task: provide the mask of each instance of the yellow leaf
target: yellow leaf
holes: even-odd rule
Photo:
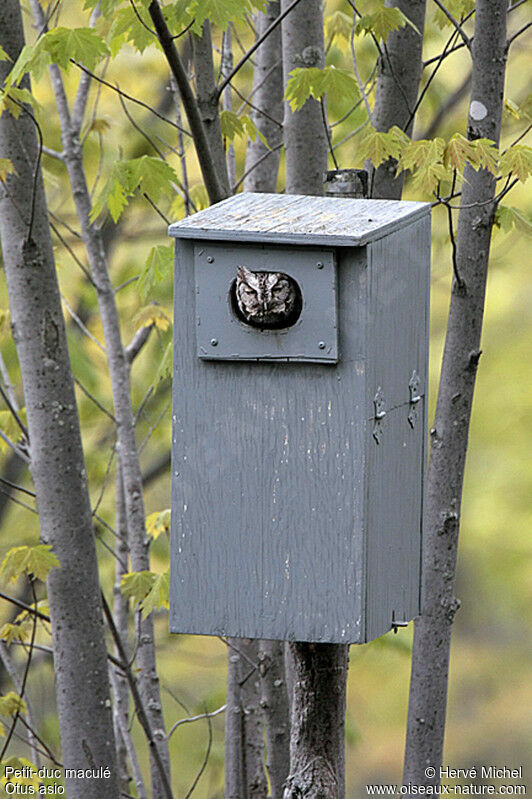
[[[0,181],[5,181],[6,177],[10,174],[17,174],[14,166],[10,160],[5,158],[0,158]]]
[[[136,324],[141,327],[152,325],[164,331],[168,329],[171,323],[171,320],[169,316],[162,307],[154,303],[143,307],[139,310],[134,319]]]
[[[171,509],[166,509],[162,511],[150,514],[146,519],[146,529],[149,536],[156,538],[163,532],[169,534],[170,529],[171,513]]]
[[[19,695],[11,691],[0,697],[0,715],[5,717],[9,716],[14,717],[17,712],[25,714],[27,711],[26,703]]]
[[[35,577],[44,581],[52,568],[60,566],[58,558],[51,550],[51,545],[39,545],[33,546],[23,546],[11,548],[6,554],[0,568],[0,572],[3,573],[8,581],[16,581],[19,576],[24,573]]]
[[[511,173],[522,182],[525,182],[532,173],[532,148],[525,145],[514,145],[503,154],[500,159],[500,172],[503,177],[507,176]]]
[[[23,642],[28,638],[29,633],[22,625],[18,624],[5,623],[0,632],[0,639],[4,640],[8,646],[14,641],[17,640]]]

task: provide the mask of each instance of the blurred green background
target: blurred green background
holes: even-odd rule
[[[456,768],[476,765],[523,766],[529,782],[532,771],[532,600],[532,491],[531,336],[530,240],[517,230],[494,233],[485,321],[467,463],[456,592],[462,603],[454,625],[444,762]],[[397,635],[390,634],[370,644],[351,648],[347,720],[347,796],[362,797],[366,783],[400,782],[406,722],[412,625]],[[224,703],[226,646],[217,639],[167,634],[167,612],[157,612],[157,640],[167,728],[182,717],[216,709]],[[150,387],[154,386],[138,418],[138,441],[145,441],[140,460],[146,472],[170,449],[169,379],[154,382],[162,354],[172,332],[161,324],[134,365],[132,375],[134,407],[138,409]],[[86,165],[97,194],[115,158],[154,153],[146,139],[130,123],[114,92],[93,86],[85,151]],[[113,281],[116,287],[139,275],[152,245],[167,243],[165,224],[141,197],[130,203],[114,236],[111,263]],[[114,460],[108,465],[115,437],[108,420],[83,393],[77,392],[93,503],[105,485],[98,513],[112,525],[114,521]],[[433,214],[430,394],[432,413],[436,398],[452,271],[446,212],[436,207]],[[105,78],[172,116],[167,103],[166,68],[160,53],[152,46],[141,55],[126,45],[112,63]],[[207,722],[180,725],[170,740],[176,796],[186,793],[203,761],[208,741]],[[107,409],[112,407],[104,354],[73,325],[65,305],[74,373]],[[95,296],[66,249],[56,239],[56,255],[63,296],[95,337],[102,340]],[[37,651],[29,680],[29,692],[43,737],[58,751],[58,727],[54,707],[54,682],[50,655]],[[78,228],[62,164],[44,155],[49,207],[64,238],[84,262],[84,253],[71,229]],[[421,106],[415,134],[422,135],[442,104],[465,79],[471,63],[462,49],[444,63]],[[12,502],[1,517],[0,555],[13,545],[36,542],[39,524],[35,515]],[[523,36],[513,47],[508,65],[506,98],[519,106],[525,102],[531,69],[530,38]],[[223,796],[223,713],[212,720],[214,737],[208,765],[193,795],[200,799]],[[143,305],[134,281],[117,293],[125,341],[129,341],[139,324],[138,313]],[[173,129],[130,102],[127,110],[163,150],[177,146]],[[34,87],[44,111],[46,146],[60,149],[60,138],[47,76]],[[436,133],[447,140],[455,131],[466,132],[468,92],[445,115]],[[148,514],[169,507],[169,472],[168,468],[146,488],[146,509]],[[114,541],[101,524],[97,529],[101,576],[107,595],[111,596],[114,562],[107,549]],[[15,351],[4,314],[0,333],[3,356],[22,405],[23,401]],[[428,8],[425,59],[440,52],[451,31],[436,24],[432,7]],[[350,68],[349,42],[336,35],[329,47],[328,62]],[[172,276],[167,273],[150,300],[171,317]],[[200,207],[206,200],[195,158],[187,144],[187,156],[193,197]],[[505,201],[530,217],[532,202],[529,186],[518,185]],[[356,41],[362,75],[370,75],[375,51],[369,36]],[[87,25],[81,1],[65,3],[60,25]],[[513,142],[528,123],[505,111],[502,146]],[[333,130],[335,144],[364,122],[363,106]],[[152,570],[163,571],[167,566],[168,544],[163,534],[153,543]],[[356,136],[335,151],[341,167],[357,166]],[[237,176],[243,172],[245,141],[236,140]],[[180,198],[163,208],[170,220],[183,214]],[[2,590],[29,600],[21,580],[16,586],[1,584]],[[334,0],[325,5],[329,17],[337,10],[348,13],[347,3]],[[252,66],[248,63],[240,75],[240,90],[249,89]],[[236,26],[244,46],[252,41],[249,26]],[[328,107],[331,122],[339,119],[349,106]],[[14,739],[9,752],[29,756],[24,744]],[[142,762],[147,763],[146,745],[134,726]],[[72,92],[80,76],[73,67],[66,78]],[[12,607],[2,601],[0,620],[12,619]],[[1,691],[13,690],[7,675],[0,669]],[[510,23],[517,30],[527,15],[520,9]],[[5,447],[0,452],[0,472],[11,456]],[[8,306],[3,276],[0,280],[1,306]],[[407,183],[404,199],[428,199],[412,193]],[[30,486],[28,475],[23,472],[16,481]],[[23,664],[22,652],[12,649],[14,659]],[[41,630],[38,641],[48,646],[49,640]],[[169,160],[178,169],[179,159],[170,153]],[[108,23],[101,19],[99,29],[105,33]],[[35,36],[28,24],[28,40]]]

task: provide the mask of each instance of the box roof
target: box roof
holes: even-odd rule
[[[172,224],[169,229],[169,235],[178,238],[221,240],[335,246],[359,246],[380,238],[396,229],[404,226],[429,213],[431,207],[429,203],[391,200],[377,200],[257,193],[239,193],[206,209]]]

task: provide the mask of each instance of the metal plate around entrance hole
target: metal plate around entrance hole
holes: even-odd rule
[[[336,363],[338,359],[338,346],[335,255],[333,250],[325,250],[312,247],[282,247],[214,242],[198,242],[194,247],[194,262],[196,293],[197,353],[200,358],[210,360],[304,361],[309,362]],[[302,296],[302,309],[299,317],[293,325],[283,329],[269,330],[252,327],[239,319],[233,309],[230,294],[240,264],[253,271],[283,272],[297,282]]]

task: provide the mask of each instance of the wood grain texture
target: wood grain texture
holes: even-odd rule
[[[178,240],[175,294],[175,322],[179,337],[175,349],[172,490],[171,630],[175,631],[277,639],[345,642],[360,640],[363,587],[363,544],[362,539],[365,366],[363,360],[365,328],[365,262],[363,249],[340,253],[339,276],[340,361],[339,365],[208,362],[197,359],[194,324],[193,245]]]
[[[179,238],[212,239],[235,241],[242,240],[294,244],[310,244],[320,246],[359,246],[375,240],[419,217],[429,214],[430,207],[429,203],[386,200],[373,200],[256,193],[249,192],[235,195],[200,212],[171,225],[168,234]]]
[[[374,420],[368,420],[366,436],[367,458],[366,472],[367,500],[367,553],[366,633],[368,641],[390,629],[393,613],[397,621],[410,620],[420,613],[420,571],[422,540],[422,492],[425,472],[426,394],[428,359],[428,305],[430,250],[430,218],[426,217],[368,246],[370,315],[369,313],[367,403],[370,408],[376,389],[381,387],[387,414],[384,421],[379,445],[373,437]],[[413,428],[408,421],[410,402],[409,380],[414,369],[420,377],[419,395],[424,398],[417,404],[417,420]]]
[[[390,630],[393,611],[397,620],[412,619],[419,611],[422,500],[425,448],[430,219],[425,215],[366,247],[337,248],[338,364],[207,361],[197,355],[194,256],[198,243],[186,238],[176,240],[171,582],[171,631],[258,638],[339,643],[362,643]],[[373,398],[378,385],[383,391],[387,413],[380,445],[373,438],[374,411]],[[410,393],[408,383],[414,369],[421,378],[418,418],[413,429],[408,421]],[[283,252],[288,264],[301,249],[284,245]]]

